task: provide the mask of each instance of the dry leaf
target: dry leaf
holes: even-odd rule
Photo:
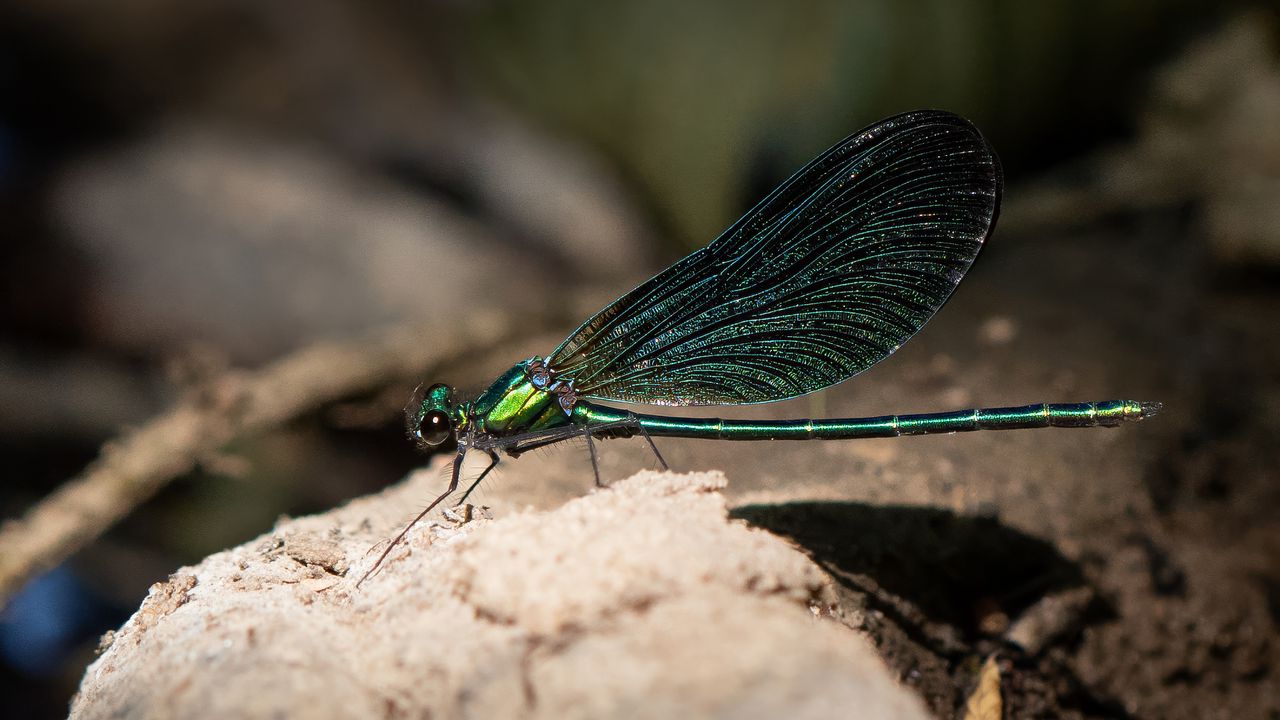
[[[964,720],[1002,720],[1002,702],[1000,690],[1000,672],[994,654],[987,658],[980,672],[978,685],[968,699],[965,706]]]

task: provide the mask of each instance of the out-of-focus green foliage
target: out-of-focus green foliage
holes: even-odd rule
[[[687,246],[704,244],[761,192],[828,144],[886,114],[922,107],[940,107],[968,115],[992,136],[1010,170],[1060,160],[1122,126],[1147,69],[1171,51],[1181,32],[1215,20],[1231,2],[1208,6],[1188,0],[1036,0],[869,0],[790,3],[767,0],[684,2],[673,0],[546,0],[540,3],[492,2],[471,13],[468,51],[488,84],[550,126],[589,140],[623,167],[649,197],[675,239]]]

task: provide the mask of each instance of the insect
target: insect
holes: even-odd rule
[[[1127,400],[962,410],[952,412],[843,419],[735,420],[657,416],[597,403],[601,401],[677,406],[757,404],[793,398],[843,382],[889,356],[917,332],[948,299],[993,231],[1001,199],[1002,173],[994,151],[971,123],[945,111],[918,111],[887,118],[843,140],[807,164],[714,240],[627,293],[586,321],[549,355],[520,361],[474,400],[458,401],[451,387],[435,384],[414,397],[406,411],[410,436],[423,447],[434,447],[454,438],[458,446],[449,485],[385,550],[374,568],[423,516],[458,489],[462,461],[470,450],[487,453],[490,463],[462,496],[463,501],[500,462],[500,452],[512,456],[578,437],[585,438],[599,485],[595,439],[642,436],[665,468],[652,438],[661,436],[729,440],[830,440],[1020,428],[1112,426],[1153,416],[1161,405]]]

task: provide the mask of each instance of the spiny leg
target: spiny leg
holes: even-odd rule
[[[579,436],[581,432],[579,426],[572,425],[520,434],[512,436],[496,438],[485,438],[484,444],[478,444],[477,448],[502,450],[512,457],[517,457],[526,452],[566,441]]]
[[[494,468],[500,463],[500,457],[493,449],[485,449],[491,460],[490,464],[480,474],[477,478],[467,489],[462,496],[457,505],[465,504],[468,497]]]
[[[597,452],[594,444],[593,433],[590,427],[586,426],[584,429],[584,433],[591,461],[596,486],[601,488],[605,487],[600,476]]]
[[[634,424],[635,429],[644,437],[661,466],[663,470],[669,470],[670,468],[668,464],[657,448],[649,433],[644,428],[637,418],[630,416],[630,419]]]
[[[584,432],[591,459],[594,476],[597,487],[606,487],[601,478],[599,470],[597,451],[594,442],[594,433],[600,430],[602,426],[585,426]],[[669,470],[669,466],[657,448],[649,433],[643,427],[636,417],[632,416],[626,421],[622,421],[624,427],[638,431],[645,439],[661,466],[663,470]]]
[[[357,589],[378,569],[394,547],[404,539],[409,531],[440,503],[456,490],[459,484],[460,472],[466,452],[465,448],[459,448],[453,464],[451,479],[447,489],[414,518],[388,545],[373,565],[360,579],[356,584]]]
[[[651,436],[643,427],[635,416],[631,415],[627,419],[591,425],[571,426],[503,438],[491,446],[501,448],[514,457],[529,451],[559,443],[581,435],[586,437],[597,485],[603,487],[599,472],[598,459],[594,444],[594,434],[609,430],[624,429],[638,432],[643,436],[663,469],[668,470],[669,466],[657,448]]]
[[[564,425],[564,427],[523,434],[499,439],[493,446],[507,451],[507,455],[518,457],[538,448],[551,446],[580,436],[585,433],[585,425]],[[603,423],[590,428],[596,430],[607,428],[621,427],[622,423]]]
[[[629,420],[623,420],[590,425],[573,425],[556,428],[551,431],[540,431],[498,439],[491,447],[503,449],[514,457],[530,451],[569,440],[586,434],[588,429],[593,433],[620,428],[635,429],[635,424]]]

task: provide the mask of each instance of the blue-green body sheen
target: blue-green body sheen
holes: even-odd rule
[[[564,412],[553,394],[537,388],[530,382],[528,370],[530,361],[522,361],[506,372],[464,410],[477,424],[476,431],[495,436],[505,436],[551,428],[568,424],[571,418]]]
[[[723,440],[835,440],[979,431],[1055,427],[1111,427],[1149,417],[1159,410],[1159,404],[1120,400],[1083,403],[1040,403],[1018,407],[978,408],[951,412],[836,419],[736,420],[713,418],[686,418],[637,414],[614,408],[583,403],[574,408],[573,422],[583,425],[600,425],[633,419],[638,428],[652,436],[660,436]]]
[[[1042,403],[1016,407],[971,409],[951,412],[836,419],[729,420],[716,418],[688,418],[648,415],[580,400],[567,414],[554,393],[535,387],[530,377],[531,358],[510,368],[472,403],[461,405],[456,412],[461,423],[475,422],[475,432],[500,438],[569,425],[589,427],[611,424],[618,427],[600,432],[597,437],[625,437],[640,431],[656,436],[727,440],[770,440],[849,439],[1023,428],[1114,426],[1148,417],[1159,409],[1157,404],[1115,400],[1090,403]]]

